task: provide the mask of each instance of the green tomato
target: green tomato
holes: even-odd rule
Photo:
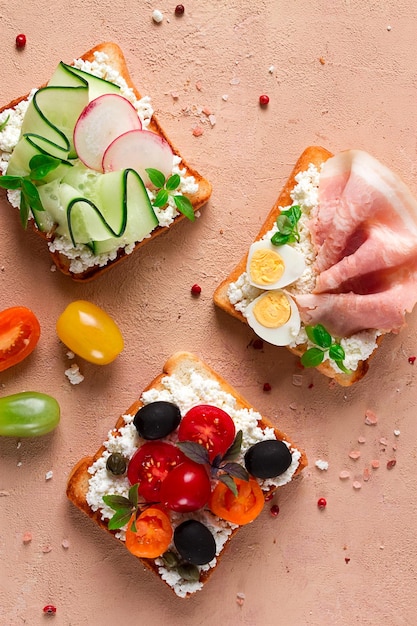
[[[60,407],[57,401],[52,397],[46,394],[28,391],[7,396],[0,399],[0,436],[25,437],[30,437],[42,435],[50,432],[58,425],[60,418]]]

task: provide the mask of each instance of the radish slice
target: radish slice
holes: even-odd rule
[[[77,155],[86,166],[93,170],[102,171],[102,165],[103,155],[106,149],[113,141],[117,137],[131,130],[140,130],[142,126],[136,110],[132,104],[125,98],[117,94],[105,94],[94,99],[84,108],[77,121],[74,130],[74,144]]]
[[[138,172],[147,188],[152,188],[152,184],[145,170],[149,168],[157,169],[163,173],[165,177],[169,177],[172,173],[173,163],[173,153],[169,144],[166,140],[152,131],[144,130],[132,130],[118,137],[109,145],[104,154],[102,163],[102,167],[105,172],[115,171],[130,168]]]

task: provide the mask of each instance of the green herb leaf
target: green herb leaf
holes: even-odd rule
[[[275,232],[271,239],[271,243],[276,246],[281,246],[286,244],[289,243],[290,239],[290,235],[284,235],[279,232]]]
[[[128,510],[131,512],[132,507],[131,502],[128,498],[120,495],[104,495],[102,499],[103,499],[104,503],[115,511]]]
[[[179,174],[175,174],[168,178],[168,179],[165,184],[165,188],[169,191],[173,191],[179,187],[181,180]]]
[[[16,176],[11,176],[3,175],[5,176],[0,176],[0,187],[13,190],[20,189],[22,186],[22,177]]]
[[[146,168],[145,170],[148,175],[151,182],[157,189],[163,188],[165,184],[165,177],[163,173],[156,169],[152,168]]]
[[[276,221],[277,226],[280,233],[284,235],[288,235],[292,234],[293,230],[293,224],[289,218],[289,217],[281,213],[278,217]]]
[[[320,347],[324,349],[328,349],[332,344],[332,337],[324,327],[323,325],[319,324],[313,326],[306,326],[305,328],[307,335],[311,342]]]
[[[180,449],[187,457],[196,462],[200,464],[204,464],[209,463],[209,454],[207,449],[202,445],[198,443],[191,441],[185,441],[181,442],[177,442],[177,445]]]
[[[308,349],[301,357],[301,364],[305,367],[315,367],[319,365],[323,362],[324,358],[324,352],[322,349],[313,347]]]
[[[6,118],[0,125],[0,132],[5,128],[10,118],[10,114],[9,115],[8,114]]]
[[[337,361],[339,360],[335,361],[335,362],[341,371],[349,375],[350,374],[352,373],[352,370],[348,369],[344,364],[343,361]]]
[[[181,213],[191,221],[195,221],[195,215],[194,210],[192,204],[188,198],[184,196],[180,195],[173,196],[175,204],[179,212]]]
[[[20,203],[20,220],[22,225],[25,230],[27,227],[29,216],[30,208],[26,198],[24,194],[22,193],[21,192]]]
[[[219,481],[225,484],[229,489],[236,497],[238,496],[238,492],[236,484],[232,477],[227,474],[223,474],[219,476]]]
[[[329,352],[329,357],[334,360],[337,361],[343,361],[345,357],[345,352],[343,348],[340,344],[336,343],[335,343],[330,347]]]
[[[129,521],[132,515],[132,511],[119,510],[115,513],[113,517],[109,520],[108,525],[109,530],[114,530],[119,529],[126,525]]]
[[[31,181],[26,178],[22,179],[22,193],[25,197],[26,201],[28,202],[29,206],[35,210],[44,211],[44,208],[41,202],[39,194],[36,186]]]
[[[162,207],[166,205],[168,201],[169,195],[166,189],[160,189],[157,194],[153,202],[153,206],[158,207]]]
[[[128,494],[129,501],[134,508],[138,508],[138,491],[139,485],[140,484],[136,483],[130,487]]]
[[[245,468],[238,463],[229,462],[221,466],[221,469],[229,475],[238,478],[242,480],[249,481],[249,474]]]
[[[29,165],[31,169],[29,177],[32,180],[41,180],[54,170],[61,164],[61,160],[51,157],[47,155],[36,155],[30,160]]]
[[[241,450],[242,443],[243,439],[243,433],[240,429],[236,434],[234,441],[224,455],[222,460],[227,462],[230,461],[234,461],[238,456]]]

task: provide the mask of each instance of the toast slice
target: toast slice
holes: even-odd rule
[[[102,55],[106,55],[106,62],[126,83],[133,92],[137,100],[141,99],[142,95],[133,83],[129,73],[125,58],[119,46],[112,42],[105,42],[96,46],[81,56],[81,60],[92,63]],[[209,200],[212,188],[208,180],[201,175],[185,161],[169,139],[154,115],[152,115],[148,128],[162,137],[167,141],[175,155],[181,158],[180,168],[185,170],[185,176],[193,177],[199,189],[191,195],[185,194],[190,200],[195,213]],[[62,272],[76,281],[88,281],[98,276],[127,256],[126,252],[123,247],[118,250],[116,258],[110,258],[105,265],[98,264],[75,271],[71,267],[71,259],[61,251],[55,250],[52,245],[50,253],[57,268]],[[135,245],[134,250],[139,248],[168,229],[173,227],[185,217],[180,212],[169,226],[157,226],[150,235]],[[11,110],[15,109],[18,105],[28,99],[29,93],[14,100],[0,109],[0,116],[4,111],[4,116],[0,117],[0,121]],[[31,220],[34,230],[49,243],[53,242],[55,236],[53,232],[45,233],[38,229],[35,223]],[[1,141],[0,143],[0,159],[1,157]]]
[[[275,226],[276,220],[282,209],[293,204],[291,194],[297,182],[295,177],[300,173],[308,170],[310,163],[319,169],[324,162],[333,155],[329,150],[319,146],[310,146],[301,154],[275,203],[266,218],[254,241],[258,241]],[[248,254],[246,253],[230,273],[215,290],[213,298],[216,305],[228,314],[247,324],[246,318],[231,302],[228,296],[228,290],[246,270]],[[375,349],[368,358],[359,362],[356,368],[349,373],[335,370],[327,360],[321,363],[316,369],[342,386],[349,386],[358,381],[365,375],[369,368],[369,360],[375,353]],[[291,352],[300,357],[307,349],[307,344],[301,344],[295,347],[287,346]],[[382,335],[376,338],[376,344],[379,345]]]
[[[280,485],[291,481],[307,464],[306,454],[297,447],[287,435],[275,427],[270,420],[258,413],[253,413],[254,409],[243,397],[210,367],[195,355],[188,352],[178,352],[171,356],[164,365],[163,370],[145,389],[140,399],[136,400],[124,415],[134,416],[143,404],[157,399],[161,393],[164,399],[179,404],[182,416],[190,407],[202,403],[216,405],[215,397],[218,397],[218,403],[233,417],[233,411],[238,412],[242,419],[253,421],[253,414],[258,419],[259,436],[270,439],[275,438],[285,441],[292,454],[292,462],[287,471],[272,481],[259,481],[265,494],[270,494]],[[121,441],[120,436],[126,437],[126,429],[131,429],[135,440],[135,447],[145,443],[137,434],[132,422],[121,416],[108,436],[113,438],[111,443],[103,444],[94,455],[80,460],[73,469],[67,482],[67,495],[69,500],[104,530],[124,543],[117,532],[108,529],[108,518],[103,518],[98,502],[92,506],[91,482],[95,490],[101,475],[107,480],[107,471],[104,464],[104,459]],[[201,589],[219,562],[223,551],[239,527],[220,520],[207,511],[212,529],[216,528],[216,524],[220,524],[216,542],[222,533],[227,533],[218,544],[218,552],[214,563],[201,567],[198,581],[190,582],[185,581],[176,573],[164,568],[161,559],[140,559],[146,567],[154,572],[180,597],[186,597]],[[189,517],[193,514],[181,514]],[[260,523],[256,519],[253,524]]]

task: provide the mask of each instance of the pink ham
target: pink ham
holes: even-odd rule
[[[359,150],[344,151],[331,158],[324,164],[320,178],[319,191],[319,204],[311,219],[310,230],[313,242],[317,250],[315,268],[318,273],[314,293],[297,297],[303,320],[308,323],[321,323],[338,336],[347,336],[357,331],[372,328],[386,331],[397,330],[403,325],[405,312],[412,310],[417,300],[417,202],[405,184],[392,172],[367,153]]]

